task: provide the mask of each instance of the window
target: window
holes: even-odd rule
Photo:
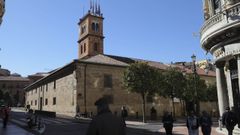
[[[95,22],[93,22],[92,25],[92,29],[94,32],[98,32],[99,30],[99,23]]]
[[[80,49],[82,55],[83,51],[83,46],[81,44],[81,51]]]
[[[95,31],[95,27],[96,29],[95,24],[93,21],[92,26],[92,30]]]
[[[33,101],[31,99],[31,105],[33,105]]]
[[[96,51],[97,53],[98,49],[98,44],[96,43],[94,43],[94,51]]]
[[[96,23],[96,27],[95,31],[98,32],[99,30],[99,25],[100,24]]]
[[[37,105],[37,100],[35,100],[35,105]]]
[[[46,97],[45,101],[45,105],[48,105],[48,99]]]
[[[35,89],[35,93],[37,93],[37,89]]]
[[[56,97],[53,97],[53,105],[56,105]]]
[[[84,48],[83,46],[84,50],[84,54],[86,51],[86,43],[84,43]]]
[[[81,34],[85,33],[86,31],[86,25],[83,25],[81,28]]]
[[[46,84],[46,93],[48,90],[48,84]]]
[[[104,88],[112,88],[112,75],[104,75]]]
[[[53,83],[54,83],[53,86],[54,84],[53,88],[56,89],[56,81],[55,79]]]

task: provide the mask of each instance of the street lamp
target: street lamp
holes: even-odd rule
[[[196,56],[194,54],[191,56],[192,60],[193,67],[194,79],[194,94],[195,98],[194,99],[195,101],[194,106],[195,104],[194,109],[196,110],[194,110],[198,115],[198,95],[197,90],[196,86],[197,88],[196,84],[196,80],[197,74],[196,67],[195,62],[196,64]]]

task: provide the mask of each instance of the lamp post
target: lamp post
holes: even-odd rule
[[[197,87],[196,84],[197,86],[196,82],[197,72],[195,62],[196,64],[196,56],[194,54],[191,56],[192,60],[193,67],[194,79],[194,110],[198,115],[198,98]]]

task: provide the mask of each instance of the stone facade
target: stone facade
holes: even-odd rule
[[[16,74],[11,74],[9,70],[5,69],[4,69],[0,67],[0,89],[4,94],[9,93],[10,97],[11,98],[7,100],[9,101],[5,101],[5,104],[7,104],[11,106],[23,106],[25,102],[24,95],[25,95],[24,88],[25,87],[28,85],[29,85],[30,80],[29,79],[25,77],[21,77],[20,75],[15,73]]]
[[[201,45],[203,49],[212,54],[215,62],[216,68],[216,78],[217,82],[218,96],[220,115],[222,115],[224,111],[227,106],[234,107],[235,111],[240,111],[240,84],[239,86],[240,80],[239,78],[240,74],[239,70],[240,66],[240,34],[240,0],[205,0],[204,6],[205,16],[207,15],[209,17],[205,17],[205,21],[201,30]]]
[[[91,113],[96,114],[96,107],[94,106],[94,102],[101,97],[105,96],[111,99],[110,107],[113,112],[119,114],[123,105],[127,107],[129,112],[129,116],[135,116],[137,112],[140,117],[142,114],[142,101],[140,95],[135,93],[129,93],[123,85],[123,75],[125,70],[129,63],[125,63],[126,61],[137,60],[124,57],[112,56],[102,55],[100,54],[86,59],[76,60],[42,79],[36,82],[25,88],[26,92],[26,104],[30,104],[32,109],[50,111],[56,112],[58,114],[71,116],[75,116],[77,112],[84,113]],[[171,112],[172,107],[171,100],[159,96],[155,96],[154,98],[147,102],[146,106],[146,110],[147,116],[149,116],[151,107],[154,106],[157,111],[158,116],[162,116],[163,112],[167,110]],[[199,72],[200,76],[204,79],[209,83],[214,83],[215,79],[214,75],[201,74],[204,72]],[[161,63],[149,61],[149,65],[157,67],[163,71],[169,66]],[[182,114],[181,106],[180,102],[176,98],[175,102],[176,110],[176,116],[181,116]],[[201,109],[206,109],[210,112],[214,107],[216,110],[215,104],[211,105],[208,104],[208,106]],[[53,98],[56,98],[56,104],[53,104]],[[186,73],[190,73],[189,69]],[[56,86],[54,89],[54,81]],[[46,98],[48,102],[46,105]],[[121,58],[124,61],[120,61]]]

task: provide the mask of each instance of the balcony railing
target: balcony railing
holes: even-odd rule
[[[206,21],[205,22],[202,28],[201,29],[201,35],[203,33],[208,29],[215,24],[216,24],[222,21],[224,16],[223,15],[222,13],[219,13],[215,15]]]
[[[214,25],[220,23],[222,23],[223,20],[224,22],[225,20],[226,24],[230,22],[229,20],[231,20],[228,18],[232,18],[235,17],[240,16],[240,2],[236,4],[231,7],[228,8],[220,12],[213,16],[209,19],[206,21],[205,22],[201,29],[201,35],[207,30]]]

